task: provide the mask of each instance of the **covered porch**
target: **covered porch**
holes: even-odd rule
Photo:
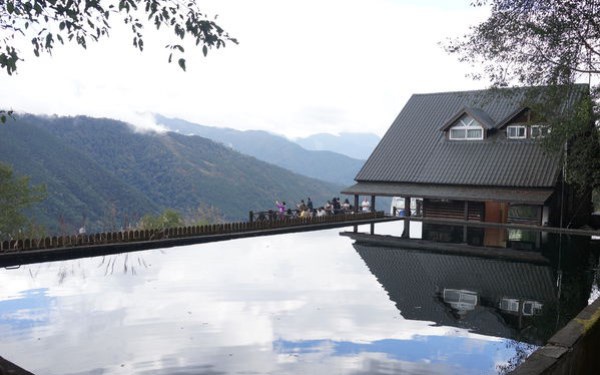
[[[416,211],[424,218],[456,220],[475,223],[522,224],[539,227],[547,225],[550,215],[550,207],[548,202],[555,190],[550,189],[491,187],[451,185],[433,185],[406,183],[367,182],[359,182],[341,192],[353,196],[356,204],[362,196],[369,197],[373,208],[377,196],[400,197],[404,199],[404,207],[410,207],[411,198],[417,197],[422,199],[422,210]],[[478,236],[473,235],[480,230],[469,229],[467,225],[462,225],[462,243],[476,242],[481,245],[505,247],[509,236],[506,230],[502,228],[487,228]],[[449,237],[449,234],[444,235],[443,225],[437,224],[430,224],[423,227],[423,239],[432,239]],[[408,238],[410,231],[410,222],[411,210],[407,208],[404,212],[404,229],[402,235]],[[452,231],[452,238],[457,238],[456,227]],[[535,247],[539,246],[540,238],[535,240]],[[518,233],[514,231],[511,233],[515,239]]]

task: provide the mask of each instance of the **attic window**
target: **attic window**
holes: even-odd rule
[[[549,127],[545,125],[532,125],[531,128],[531,138],[541,138],[547,136],[550,131]]]
[[[506,134],[507,132],[507,138],[512,139],[523,139],[527,138],[527,136],[526,127],[521,125],[512,125],[507,127]]]
[[[449,135],[450,140],[483,140],[483,127],[472,117],[468,115],[464,115],[458,120],[455,125],[450,128]]]

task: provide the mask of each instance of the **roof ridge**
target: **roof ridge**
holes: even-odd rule
[[[412,96],[426,96],[430,95],[451,94],[456,94],[475,93],[495,91],[519,90],[536,89],[549,87],[553,87],[549,85],[543,86],[523,86],[501,87],[496,87],[498,88],[490,87],[482,89],[468,90],[439,91],[426,93],[413,93]],[[578,87],[583,87],[590,86],[586,83],[574,83],[573,86]]]

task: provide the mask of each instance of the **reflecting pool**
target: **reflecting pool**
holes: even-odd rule
[[[92,258],[27,265],[14,269],[0,269],[0,356],[36,374],[500,374],[509,362],[540,345],[598,294],[596,274],[598,255],[590,239],[564,240],[566,250],[538,249],[541,261],[518,261],[382,246],[340,235],[345,229],[268,236]],[[396,234],[401,223],[377,224],[377,234]],[[358,229],[367,232],[368,225]]]

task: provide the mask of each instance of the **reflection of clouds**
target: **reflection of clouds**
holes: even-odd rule
[[[0,341],[0,351],[7,358],[35,373],[53,374],[84,373],[95,368],[113,374],[146,373],[169,373],[168,369],[198,369],[198,373],[211,373],[245,371],[288,373],[349,373],[388,368],[411,368],[412,364],[366,352],[344,355],[335,352],[341,343],[356,343],[367,346],[378,340],[408,340],[445,335],[465,337],[471,347],[464,350],[475,350],[499,339],[476,335],[451,327],[432,326],[430,322],[404,320],[387,295],[352,247],[348,238],[337,235],[338,230],[261,237],[130,254],[111,258],[91,258],[26,266],[18,270],[0,271],[0,300],[23,297],[23,291],[43,287],[54,302],[47,308],[47,325],[22,327],[0,326],[0,335],[8,338]],[[296,342],[315,340],[328,341],[306,353],[283,353],[275,347],[281,340]],[[142,254],[147,266],[124,272],[124,264],[138,264],[135,257]],[[118,265],[119,272],[106,272],[106,266],[112,262]],[[438,364],[419,364],[418,368],[437,368]],[[56,277],[62,269],[66,277]],[[21,316],[9,316],[18,321]]]

